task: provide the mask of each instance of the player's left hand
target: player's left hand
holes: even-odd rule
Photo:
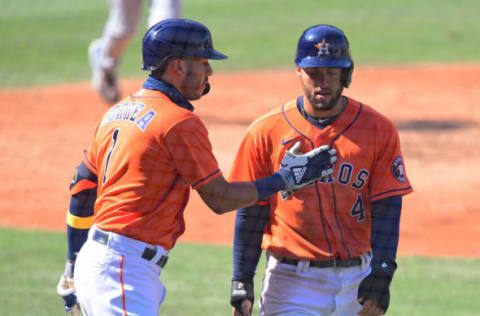
[[[254,297],[254,288],[253,279],[249,278],[246,278],[238,280],[232,280],[231,291],[231,298],[230,303],[233,307],[232,316],[250,316],[253,305]]]
[[[382,313],[386,313],[390,300],[390,290],[389,288],[395,271],[397,267],[397,265],[393,259],[382,257],[373,257],[371,264],[371,273],[364,279],[360,283],[358,291],[358,302],[363,305],[365,310],[366,311],[378,308],[381,308]],[[368,303],[369,303],[366,308],[364,305]],[[371,315],[369,314],[359,314],[362,315]]]
[[[235,316],[251,316],[251,311],[253,306],[252,302],[246,299],[241,303],[242,312],[240,312],[235,308],[232,309],[232,315]]]
[[[362,309],[358,312],[358,315],[363,316],[379,316],[384,314],[383,309],[379,306],[377,302],[372,300],[368,300],[363,303]]]
[[[76,307],[77,302],[77,298],[75,292],[74,284],[73,279],[74,263],[67,261],[64,273],[61,276],[59,281],[57,285],[57,292],[62,298],[64,302],[64,310],[68,313],[72,313]]]

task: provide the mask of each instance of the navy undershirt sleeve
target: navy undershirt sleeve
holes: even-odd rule
[[[249,279],[253,280],[258,263],[262,252],[261,245],[263,233],[265,227],[269,219],[269,205],[255,205],[247,208],[241,208],[236,211],[236,215],[233,250],[233,280]]]
[[[279,174],[276,173],[270,176],[254,181],[253,182],[257,189],[258,193],[258,201],[262,201],[266,199],[277,192],[285,188],[285,183],[282,178]]]
[[[374,257],[386,257],[395,260],[399,241],[399,233],[400,219],[402,204],[402,196],[394,196],[376,201],[372,203],[372,218],[371,245]]]
[[[82,229],[74,228],[68,225],[67,226],[67,241],[68,249],[67,258],[70,260],[75,261],[78,253],[85,242],[87,240],[88,234],[89,229]]]

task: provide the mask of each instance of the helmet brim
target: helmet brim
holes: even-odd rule
[[[223,60],[228,58],[228,56],[221,53],[213,49],[209,50],[205,57],[205,58],[215,60]]]
[[[318,68],[322,67],[333,68],[350,68],[352,65],[352,61],[348,59],[344,58],[321,58],[309,56],[303,58],[299,61],[296,61],[296,65],[301,68]]]

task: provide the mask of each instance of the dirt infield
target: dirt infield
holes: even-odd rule
[[[344,93],[370,105],[391,118],[399,129],[409,177],[416,191],[405,198],[399,252],[404,255],[480,257],[480,209],[478,202],[480,182],[480,92],[476,81],[480,76],[480,65],[421,65],[404,67],[359,67],[355,70],[352,87]],[[83,148],[88,145],[97,121],[107,108],[92,91],[88,83],[27,89],[0,90],[1,105],[0,126],[0,179],[0,227],[19,227],[46,230],[65,230],[65,213],[68,206],[68,185]],[[227,173],[237,147],[249,123],[259,115],[301,93],[294,70],[256,73],[216,74],[211,78],[212,93],[194,104],[196,113],[206,122],[215,151],[223,172]],[[234,214],[218,216],[209,211],[194,192],[185,213],[187,228],[180,241],[223,244],[228,245],[232,243]],[[140,87],[142,80],[122,81],[122,91],[133,92]]]

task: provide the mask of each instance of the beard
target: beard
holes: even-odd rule
[[[199,81],[196,77],[189,72],[188,72],[185,78],[181,84],[182,89],[184,96],[187,100],[197,100],[201,98],[201,97],[204,93],[207,87],[205,87],[202,91],[201,87],[203,83]]]
[[[200,74],[198,68],[199,67],[195,68],[189,60],[187,60],[187,66],[185,78],[183,80],[180,85],[182,93],[186,99],[191,101],[200,99],[203,95],[207,94],[210,90],[210,85],[208,81],[208,76],[205,74]]]
[[[322,111],[328,111],[334,108],[337,103],[342,95],[343,89],[343,87],[342,87],[334,91],[330,94],[331,98],[330,102],[324,103],[324,101],[319,101],[315,100],[315,94],[313,93],[306,93],[306,95],[310,103],[315,110]]]

